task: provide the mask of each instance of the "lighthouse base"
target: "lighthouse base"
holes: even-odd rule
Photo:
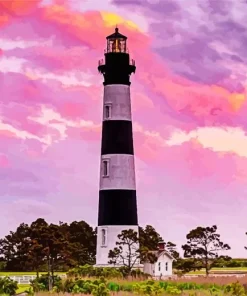
[[[117,247],[116,242],[119,241],[118,237],[117,237],[123,230],[127,230],[132,229],[138,233],[139,233],[139,230],[137,225],[119,225],[115,226],[111,225],[109,226],[105,225],[103,226],[98,226],[97,229],[97,244],[96,259],[96,263],[95,267],[120,267],[125,265],[121,262],[118,262],[118,264],[114,265],[109,264],[109,251],[115,249],[113,248]],[[138,268],[141,267],[139,260],[137,260],[135,264],[134,268]],[[128,251],[127,250],[127,246],[122,246],[123,248],[123,254]],[[139,248],[139,245],[134,245],[135,250]],[[127,256],[123,255],[126,259],[127,259]],[[135,252],[133,249],[133,253]],[[127,262],[127,260],[124,261]]]

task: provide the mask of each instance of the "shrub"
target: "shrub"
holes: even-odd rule
[[[100,284],[94,287],[92,291],[93,296],[109,296],[110,294],[109,288],[108,290],[106,286],[104,283],[100,283]]]
[[[32,287],[34,292],[44,291],[48,291],[49,289],[49,278],[48,274],[44,274],[39,277],[35,278],[35,279],[30,281]],[[58,276],[53,276],[52,281],[52,286],[56,286],[58,290],[59,289],[62,289],[61,285],[62,283],[62,279]]]
[[[113,292],[117,292],[120,291],[120,285],[116,283],[111,282],[109,283],[108,284],[108,289]]]
[[[236,296],[244,296],[245,294],[245,289],[243,285],[241,285],[237,280],[237,282],[230,284],[228,284],[225,288],[225,292],[231,293],[231,295]]]
[[[91,265],[86,265],[82,266],[79,266],[72,269],[67,272],[67,276],[70,277],[98,277],[111,278],[125,278],[129,275],[129,271],[128,268],[124,267],[117,268],[111,267],[107,267],[103,268],[99,267],[94,267]],[[149,277],[140,270],[138,269],[136,270],[132,270],[131,272],[131,276],[135,278],[145,277]]]
[[[0,295],[5,295],[3,294],[10,295],[15,295],[18,288],[18,285],[16,281],[14,281],[8,277],[3,277],[5,278],[0,278]]]

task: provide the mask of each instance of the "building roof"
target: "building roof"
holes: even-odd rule
[[[119,30],[116,26],[115,30],[116,31],[112,34],[106,37],[106,39],[125,39],[126,41],[127,37],[119,33]]]
[[[149,252],[155,255],[156,255],[157,258],[161,257],[162,255],[166,255],[168,257],[172,260],[175,260],[173,257],[168,251],[164,250],[162,251],[159,250],[155,251],[151,251]]]

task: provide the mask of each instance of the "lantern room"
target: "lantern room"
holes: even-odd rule
[[[127,53],[126,43],[127,37],[119,33],[119,31],[117,27],[115,29],[115,33],[112,34],[106,37],[107,41],[107,53]]]
[[[104,75],[104,80],[103,85],[113,84],[121,84],[130,85],[130,75],[135,72],[136,68],[134,60],[130,59],[130,56],[127,47],[127,37],[119,33],[118,28],[115,28],[115,32],[112,34],[106,37],[107,43],[107,49],[105,49],[104,54],[105,58],[100,60],[98,66],[98,71]]]

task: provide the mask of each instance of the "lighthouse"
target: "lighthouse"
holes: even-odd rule
[[[101,151],[100,174],[99,202],[98,211],[97,243],[96,266],[109,266],[109,260],[108,255],[110,250],[114,249],[118,240],[117,236],[124,230],[132,229],[138,233],[138,224],[134,153],[133,140],[132,123],[130,89],[130,76],[136,69],[134,60],[131,60],[127,48],[127,37],[121,34],[117,27],[114,33],[106,37],[107,43],[107,47],[104,54],[105,58],[99,61],[98,69],[104,78],[103,114],[102,133]]]

